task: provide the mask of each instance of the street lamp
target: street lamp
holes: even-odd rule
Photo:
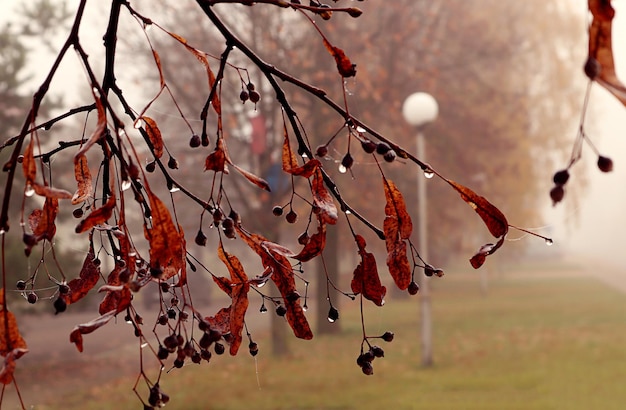
[[[434,97],[424,92],[416,92],[407,97],[403,104],[402,113],[406,121],[417,129],[417,141],[416,156],[420,161],[425,162],[425,146],[423,128],[429,123],[435,120],[438,114],[438,105]],[[429,278],[424,275],[418,275],[418,283],[420,288],[421,324],[422,365],[428,367],[433,365],[432,340],[432,330],[431,307],[429,283]],[[418,212],[417,216],[418,236],[418,242],[421,256],[426,262],[428,259],[427,218],[427,205],[426,182],[424,177],[418,176],[417,181],[417,192]]]

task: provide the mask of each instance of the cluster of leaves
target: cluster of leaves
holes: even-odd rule
[[[594,152],[597,157],[597,167],[602,172],[607,173],[613,171],[613,163],[612,159],[600,153],[591,140],[585,129],[585,115],[588,105],[589,96],[592,84],[596,82],[607,90],[626,106],[626,87],[616,75],[613,55],[612,40],[612,21],[615,15],[615,11],[611,5],[610,0],[589,0],[589,10],[593,17],[589,30],[589,43],[588,56],[584,66],[584,71],[589,81],[584,101],[582,113],[578,131],[574,144],[570,160],[566,168],[556,172],[553,177],[554,186],[549,193],[554,205],[562,201],[565,194],[565,186],[570,177],[569,169],[582,158],[582,151],[583,143],[586,142]]]
[[[303,264],[323,254],[328,228],[344,220],[353,236],[360,261],[353,274],[350,292],[339,293],[382,306],[387,289],[381,282],[374,253],[368,252],[362,230],[370,230],[386,244],[386,264],[395,285],[413,295],[419,292],[415,274],[441,277],[444,271],[424,261],[412,239],[413,225],[402,193],[384,171],[384,164],[399,158],[446,183],[475,211],[497,242],[484,245],[469,260],[476,269],[503,244],[510,225],[501,210],[473,190],[441,175],[438,171],[350,114],[345,91],[343,105],[329,98],[325,91],[302,81],[264,61],[225,25],[212,6],[218,3],[259,4],[295,10],[317,29],[321,40],[336,65],[339,80],[357,75],[356,66],[343,51],[329,40],[314,21],[317,16],[325,20],[344,14],[357,18],[361,11],[354,7],[335,7],[313,1],[307,6],[297,1],[200,0],[197,5],[227,42],[220,56],[209,55],[137,11],[125,0],[113,0],[104,42],[105,55],[103,80],[98,80],[78,35],[87,3],[82,0],[77,9],[73,26],[50,71],[37,93],[20,133],[3,144],[2,149],[12,148],[11,158],[2,169],[8,174],[0,215],[4,290],[6,286],[4,260],[5,239],[9,234],[9,198],[17,193],[16,176],[20,169],[24,177],[21,224],[26,256],[39,249],[42,259],[55,259],[54,242],[57,232],[57,217],[62,207],[71,207],[78,221],[73,231],[89,246],[79,275],[51,274],[41,262],[17,287],[29,302],[36,303],[42,287],[41,269],[55,286],[51,298],[57,314],[65,311],[103,281],[98,291],[104,294],[96,319],[76,326],[69,339],[82,352],[85,337],[121,314],[132,324],[136,338],[154,354],[149,360],[141,353],[140,375],[134,388],[146,408],[161,406],[170,400],[160,387],[162,372],[170,355],[176,355],[171,367],[180,368],[187,362],[210,361],[213,354],[237,354],[246,335],[251,356],[260,351],[245,324],[251,290],[264,300],[274,306],[276,314],[285,317],[295,336],[304,340],[314,337],[306,316],[307,282],[303,277]],[[256,104],[262,96],[243,69],[228,60],[236,48],[265,76],[283,113],[282,171],[291,179],[292,194],[286,222],[294,223],[298,217],[290,204],[299,199],[308,210],[307,228],[297,239],[302,249],[297,253],[249,229],[231,202],[229,185],[231,168],[261,191],[271,191],[268,182],[233,161],[229,154],[223,93],[237,93],[241,102]],[[146,114],[156,100],[167,94],[176,106],[176,95],[170,90],[159,52],[150,43],[149,26],[162,30],[199,61],[207,75],[206,101],[200,113],[201,129],[196,131],[179,108],[180,117],[189,127],[189,145],[198,151],[213,146],[204,159],[207,190],[183,185],[173,174],[181,165],[167,149],[170,142],[155,120]],[[379,168],[385,216],[380,229],[341,196],[342,189],[316,157],[323,158],[340,131],[314,152],[299,118],[278,80],[286,81],[330,108],[342,119],[348,144],[339,169],[346,173],[355,166],[349,147],[357,143]],[[145,36],[159,74],[159,92],[138,109],[130,105],[116,81],[116,50],[120,16],[123,12],[134,18]],[[72,47],[77,53],[86,73],[86,81],[93,101],[46,121],[39,121],[39,109],[64,57]],[[180,195],[197,203],[199,227],[194,240],[198,246],[207,246],[206,224],[217,239],[216,253],[230,276],[217,275],[189,252],[175,206]],[[195,309],[187,269],[208,271],[219,288],[230,298],[230,305],[208,315]],[[3,341],[1,352],[5,360],[0,379],[5,384],[11,383],[16,359],[27,350],[2,294]],[[46,140],[41,131],[53,128],[57,123],[83,113],[95,113],[96,121],[89,135],[71,142]],[[363,337],[357,362],[365,374],[373,374],[372,361],[384,355],[383,349],[370,343],[371,338],[394,339],[391,332],[369,337],[362,319]],[[149,283],[157,283],[159,306],[150,324],[146,322],[133,303],[133,294],[148,290]],[[260,259],[259,274],[251,278],[240,259],[228,250],[227,240],[239,239]],[[64,163],[50,161],[62,153],[71,154],[75,187],[72,192],[53,180],[53,174],[66,171]],[[233,70],[241,77],[241,89],[226,89],[221,82],[226,70]],[[168,189],[169,207],[147,174],[159,171]],[[144,363],[152,359],[161,365],[157,377],[150,377]],[[139,214],[143,237],[133,232],[133,216]],[[271,295],[262,289],[269,280],[275,284],[280,295]],[[340,312],[330,303],[328,321],[337,321]],[[28,214],[33,195],[44,201]],[[151,160],[142,168],[142,152],[148,152]],[[144,381],[149,394],[141,395],[139,384]],[[297,288],[298,279],[305,284],[304,296]],[[140,144],[131,135],[135,132],[143,139]],[[284,207],[278,206],[273,213],[281,215]],[[97,162],[97,176],[91,172]]]

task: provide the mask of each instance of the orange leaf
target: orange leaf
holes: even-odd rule
[[[124,310],[130,305],[132,298],[131,293],[127,286],[124,286],[127,280],[123,275],[125,276],[129,273],[126,267],[116,267],[109,275],[107,279],[107,286],[103,286],[99,291],[105,291],[107,292],[99,306],[99,313],[104,314],[111,311],[118,313]]]
[[[285,172],[291,173],[290,171],[298,167],[298,161],[296,156],[291,149],[290,144],[289,136],[287,130],[286,125],[284,125],[284,139],[282,149],[282,167]]]
[[[235,356],[242,342],[242,332],[244,327],[245,315],[249,304],[248,295],[247,297],[250,285],[246,282],[240,284],[236,284],[233,288],[231,296],[232,300],[229,322],[230,324],[230,332],[233,337],[230,343],[230,354]]]
[[[92,179],[88,165],[87,157],[84,155],[79,155],[74,158],[74,173],[77,184],[77,190],[71,199],[71,203],[74,205],[81,203],[91,196],[92,190]]]
[[[231,281],[236,284],[241,283],[247,282],[248,278],[239,259],[235,256],[227,253],[224,249],[221,243],[218,249],[218,256],[221,261],[226,265],[229,271],[231,277]]]
[[[79,222],[75,229],[75,233],[82,233],[87,231],[91,229],[97,225],[104,224],[112,215],[114,209],[116,205],[116,199],[114,195],[111,195],[103,206],[92,211],[86,218]]]
[[[269,184],[263,179],[243,169],[237,165],[233,163],[230,164],[241,174],[252,183],[256,185],[260,188],[265,190],[271,192]]]
[[[334,58],[337,66],[338,71],[342,77],[352,77],[356,75],[356,65],[351,63],[350,59],[346,56],[343,50],[330,44],[325,38],[323,41],[325,46],[329,52]]]
[[[385,178],[383,181],[383,185],[386,199],[385,214],[386,215],[385,224],[390,224],[388,229],[391,234],[387,236],[387,230],[385,233],[387,240],[395,241],[399,239],[409,239],[411,235],[413,227],[411,219],[407,211],[405,202],[401,193],[392,181]]]
[[[4,299],[4,289],[0,287],[0,355],[5,356],[15,349],[26,349],[27,347],[26,343],[19,331],[17,321],[12,312],[8,311],[2,303]]]
[[[314,258],[320,254],[323,250],[325,246],[326,236],[326,225],[320,222],[320,224],[318,227],[318,232],[312,235],[307,243],[302,250],[298,255],[292,257],[302,262],[306,262]]]
[[[411,281],[411,269],[407,255],[407,242],[399,239],[390,249],[388,246],[388,252],[386,262],[390,273],[397,287],[401,290],[407,289]]]
[[[101,316],[86,323],[77,325],[70,334],[70,342],[75,343],[77,348],[79,352],[83,352],[83,335],[88,334],[92,332],[101,327],[110,321],[118,312],[115,310],[111,310],[101,315]]]
[[[359,250],[359,254],[361,257],[361,261],[354,271],[351,286],[352,291],[356,294],[361,293],[367,299],[371,301],[378,306],[384,305],[384,297],[386,294],[386,287],[381,284],[377,269],[377,266],[374,254],[365,251],[366,242],[362,236],[356,235],[355,239]]]
[[[37,183],[33,183],[32,186],[35,192],[40,196],[48,198],[61,199],[68,199],[72,198],[72,194],[64,189],[56,188],[45,185],[41,185]]]
[[[462,199],[471,206],[482,219],[490,232],[494,237],[499,238],[505,236],[508,232],[508,222],[504,214],[487,200],[470,189],[451,180],[447,179],[446,181],[460,194]]]
[[[207,74],[208,82],[210,90],[215,86],[215,81],[216,79],[214,74],[210,67],[208,59],[205,53],[189,45],[185,38],[177,34],[170,32],[166,32],[171,36],[185,46],[187,50],[193,54],[204,66],[206,70]],[[214,109],[218,115],[221,114],[221,103],[217,92],[215,92],[212,98],[211,102]]]
[[[34,141],[31,139],[23,154],[23,159],[22,166],[25,179],[27,184],[33,184],[36,178],[36,165],[33,152],[34,148]]]
[[[161,158],[164,152],[164,146],[163,142],[162,135],[156,123],[152,118],[146,116],[140,117],[145,123],[145,129],[153,149],[153,153],[156,158]]]
[[[0,383],[5,385],[9,384],[13,382],[13,374],[15,370],[16,364],[16,360],[28,352],[28,349],[22,348],[16,348],[11,351],[4,357],[4,361],[2,366],[0,369]]]
[[[318,215],[320,223],[336,224],[338,218],[337,213],[337,209],[332,198],[325,187],[323,176],[321,169],[317,167],[313,175],[313,180],[311,186],[314,207]]]
[[[181,232],[179,232],[173,222],[169,211],[163,202],[151,191],[147,191],[149,200],[152,217],[151,229],[144,225],[144,236],[149,242],[150,267],[153,272],[161,271],[160,279],[166,280],[182,272],[185,266],[185,248],[184,243],[181,238]]]
[[[44,203],[43,210],[34,210],[29,217],[29,224],[38,241],[44,239],[51,241],[56,232],[55,220],[59,210],[58,199],[47,197]]]
[[[626,88],[616,75],[614,61],[612,45],[612,22],[615,12],[610,3],[610,0],[589,0],[588,5],[589,9],[593,16],[593,20],[589,29],[589,55],[585,70],[590,78],[596,81],[614,95],[622,104],[626,105]],[[599,64],[599,69],[594,66]]]
[[[161,60],[159,55],[156,50],[152,49],[153,57],[158,70],[159,71],[160,85],[161,88],[164,88],[166,84],[163,73],[162,68]]]
[[[213,276],[213,280],[223,292],[230,296],[232,292],[232,284],[231,280],[225,277],[221,277]]]
[[[247,245],[259,255],[262,261],[263,266],[267,269],[271,269],[271,279],[276,285],[284,300],[284,303],[287,310],[286,317],[296,337],[308,340],[312,338],[313,334],[311,330],[301,305],[299,298],[293,298],[291,297],[296,291],[293,269],[288,259],[280,253],[273,250],[271,246],[267,246],[271,242],[259,235],[246,233],[238,227],[236,227],[241,237]]]
[[[493,254],[497,249],[501,247],[504,241],[505,237],[503,235],[496,244],[486,244],[482,246],[479,250],[470,260],[471,265],[476,269],[480,268],[484,263],[487,256]]]
[[[218,138],[215,150],[210,154],[207,157],[205,161],[205,171],[210,170],[210,171],[221,172],[228,174],[228,169],[226,165],[227,159],[227,155],[225,149],[223,138]]]
[[[100,278],[100,267],[94,263],[95,258],[95,254],[93,246],[93,242],[90,242],[90,246],[89,251],[83,263],[79,277],[71,280],[68,284],[70,291],[68,294],[62,296],[67,305],[74,303],[86,296],[91,289],[96,285]]]
[[[230,333],[230,314],[231,308],[230,306],[226,308],[221,308],[215,316],[205,318],[209,325],[212,330],[216,330],[222,334]]]

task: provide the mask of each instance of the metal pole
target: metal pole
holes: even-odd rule
[[[430,278],[421,273],[418,277],[418,282],[420,289],[420,305],[422,366],[427,367],[433,366],[432,331],[431,304],[429,282]],[[427,215],[427,207],[426,178],[422,175],[418,175],[417,181],[418,223],[418,247],[422,258],[428,263]],[[416,152],[417,156],[420,160],[425,161],[425,139],[422,131],[418,129],[417,138],[417,148]]]

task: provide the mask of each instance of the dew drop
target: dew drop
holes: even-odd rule
[[[338,171],[343,174],[345,174],[347,172],[347,168],[342,164],[340,164],[338,168]]]
[[[551,238],[547,238],[546,237],[545,242],[547,246],[551,246],[555,243],[554,242]]]
[[[359,126],[357,126],[356,129],[357,132],[361,134],[364,134],[366,131],[363,127]]]
[[[133,125],[133,126],[135,129],[139,129],[143,127],[145,125],[145,121],[141,118],[137,118],[139,119],[136,119]]]
[[[145,342],[143,343],[142,343],[140,347],[143,349],[144,348],[149,345],[147,344],[149,343]]]
[[[132,185],[130,180],[123,180],[121,186],[122,191],[124,191],[128,190],[131,186]]]
[[[30,184],[26,186],[25,192],[25,196],[28,197],[32,197],[35,193],[35,191],[33,187]]]
[[[333,323],[335,322],[335,319],[331,318],[332,317],[327,317],[328,322]]]
[[[5,229],[0,229],[0,235],[4,235],[6,233]]]
[[[308,305],[305,304],[302,306],[302,309],[305,313],[308,309]]]
[[[167,182],[169,183],[167,184],[169,192],[172,193],[178,192],[180,189],[179,187],[171,182]]]
[[[424,170],[424,176],[428,179],[429,179],[433,178],[434,174],[434,173],[430,168],[426,168],[428,169]]]
[[[263,288],[261,287],[265,286],[266,282],[264,280],[263,282],[259,282],[256,286],[258,287],[256,288]]]
[[[350,210],[348,208],[345,212],[346,215],[348,215],[352,214]]]
[[[260,307],[260,313],[267,313],[268,310],[264,304]]]
[[[92,89],[93,94],[97,97],[99,98],[100,97],[100,93],[98,88],[94,86]]]
[[[307,153],[304,153],[301,155],[303,159],[309,158],[308,157]]]

